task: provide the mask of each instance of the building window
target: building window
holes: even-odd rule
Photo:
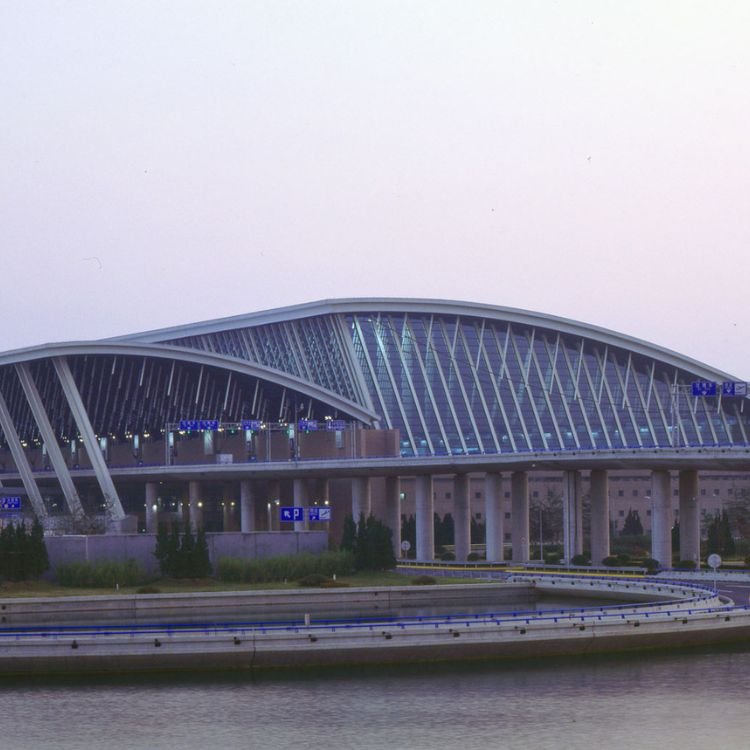
[[[449,491],[448,491],[446,492],[445,493],[445,499],[451,499],[452,495],[453,494]]]
[[[538,498],[539,496],[539,492],[537,491],[533,491],[532,496],[534,498]]]
[[[511,513],[509,512],[505,512],[505,519],[508,520],[511,518]]]
[[[506,532],[505,534],[504,532],[504,541],[508,542],[512,541],[511,533]]]
[[[509,491],[507,491],[504,493],[504,497],[506,498],[510,498],[511,494]]]
[[[639,493],[640,492],[636,489],[635,488],[632,492],[632,496],[635,497],[637,497]]]
[[[482,513],[476,513],[475,516],[477,520],[477,521],[481,521],[482,517]]]
[[[481,491],[476,491],[475,494],[475,499],[481,499],[482,495]]]
[[[624,495],[624,490],[618,490],[618,497],[623,497]]]
[[[621,518],[625,516],[624,510],[619,510],[618,515]]]
[[[647,509],[646,512],[647,517],[650,517],[652,513],[651,509]]]

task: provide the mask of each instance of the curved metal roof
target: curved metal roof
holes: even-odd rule
[[[653,343],[605,328],[567,318],[516,308],[466,301],[431,299],[374,297],[329,299],[193,323],[110,338],[105,341],[131,341],[154,342],[289,321],[308,317],[337,314],[380,312],[396,313],[404,312],[428,313],[486,318],[542,328],[591,339],[632,351],[693,372],[698,377],[732,380],[740,379],[712,366]]]

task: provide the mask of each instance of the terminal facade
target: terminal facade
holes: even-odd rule
[[[434,556],[433,515],[450,512],[454,520],[456,557],[467,559],[472,517],[486,525],[486,557],[499,561],[508,547],[514,561],[528,560],[532,543],[529,514],[536,495],[557,492],[563,503],[565,557],[590,549],[593,560],[604,558],[628,508],[637,509],[652,538],[652,556],[668,567],[671,561],[671,526],[679,518],[681,558],[698,558],[702,515],[747,492],[750,463],[750,412],[745,383],[724,372],[640,340],[573,321],[520,310],[443,300],[352,299],[325,301],[96,341],[52,344],[0,354],[0,496],[21,497],[24,511],[36,515],[51,532],[81,532],[103,526],[111,533],[155,531],[157,523],[178,520],[217,531],[240,533],[278,529],[329,528],[335,541],[344,515],[374,512],[391,527],[398,547],[402,515],[416,516],[416,557],[427,560]],[[283,521],[289,508],[306,508],[302,520]],[[591,523],[583,524],[583,498]]]

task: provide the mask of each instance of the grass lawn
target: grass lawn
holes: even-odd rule
[[[0,584],[0,598],[24,597],[77,596],[102,595],[133,595],[142,587],[121,587],[117,590],[110,588],[85,588],[63,587],[51,582],[41,580],[22,582],[4,582]],[[179,593],[266,590],[287,590],[299,588],[297,582],[276,582],[260,584],[226,583],[213,578],[197,579],[181,579],[161,578],[149,584],[161,593]],[[351,587],[400,586],[410,585],[415,577],[388,571],[368,572],[355,573],[350,576],[338,576],[338,582]],[[450,584],[481,583],[475,579],[445,578],[435,578],[435,584]]]

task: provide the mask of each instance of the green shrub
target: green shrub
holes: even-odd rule
[[[642,566],[646,568],[649,573],[653,573],[659,570],[661,566],[660,565],[659,561],[653,558],[645,558],[642,562]]]
[[[256,559],[228,558],[220,558],[217,565],[219,579],[225,582],[241,582],[253,584],[295,580],[297,581],[310,575],[319,575],[328,580],[335,575],[350,575],[354,568],[354,555],[348,551],[328,551],[317,555],[305,554]]]
[[[560,553],[554,552],[549,552],[544,555],[544,559],[545,563],[551,565],[555,565],[560,564],[562,558]]]
[[[578,566],[585,566],[590,565],[590,559],[588,555],[584,554],[576,554],[571,559],[571,564]]]
[[[329,580],[326,576],[318,573],[313,573],[305,576],[298,581],[298,585],[305,587],[319,587]]]
[[[476,552],[472,552],[467,555],[467,561],[470,562],[475,562],[480,560],[484,558],[478,553]]]
[[[136,594],[160,594],[161,590],[157,587],[152,585],[145,585],[147,586],[142,586],[136,589]]]
[[[427,575],[422,575],[412,578],[412,585],[435,585],[437,582],[435,578],[431,576]]]
[[[146,576],[136,561],[131,559],[124,562],[118,561],[104,561],[96,563],[81,562],[58,566],[56,573],[58,583],[62,586],[78,588],[112,588],[116,586],[136,586],[146,581]]]
[[[685,560],[681,560],[676,563],[675,568],[682,570],[694,570],[697,568],[696,561],[687,559]]]
[[[617,567],[619,564],[619,557],[615,555],[611,555],[606,557],[602,560],[602,565],[609,567]]]
[[[440,556],[440,560],[445,561],[455,561],[456,558],[454,553],[449,551],[446,551]]]

